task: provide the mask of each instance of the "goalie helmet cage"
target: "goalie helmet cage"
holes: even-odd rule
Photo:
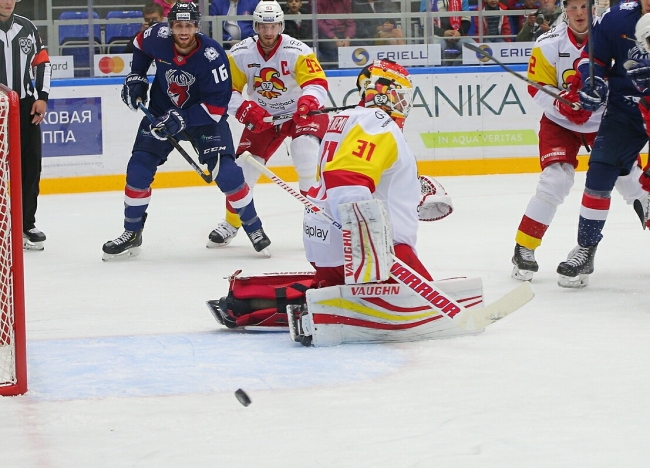
[[[27,390],[26,341],[25,334],[23,251],[22,242],[22,215],[20,149],[20,112],[18,94],[0,83],[0,396],[10,396],[24,394]]]

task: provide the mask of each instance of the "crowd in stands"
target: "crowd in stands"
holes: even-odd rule
[[[401,25],[399,0],[316,0],[316,15],[342,15],[335,19],[314,19],[311,0],[279,0],[286,15],[304,15],[304,19],[286,19],[285,24],[285,33],[312,46],[315,26],[317,30],[319,58],[323,64],[336,64],[338,60],[338,48],[349,46],[406,45],[408,37],[412,43],[421,43],[422,37],[431,37],[434,43],[440,44],[444,61],[451,65],[461,63],[462,43],[467,42],[532,42],[562,19],[561,0],[420,0],[419,9],[416,1],[411,2],[416,10],[432,15],[433,21],[414,20],[416,24]],[[251,15],[260,0],[211,0],[208,15],[217,17],[246,16]],[[210,31],[213,37],[220,35],[226,49],[239,41],[254,35],[253,22],[244,20],[223,22],[223,32]],[[152,10],[152,4],[160,7],[164,18],[175,2],[184,0],[154,0],[143,8],[144,28],[149,24],[152,15],[157,17],[160,13]],[[488,12],[517,11],[515,15],[493,15]],[[345,17],[350,14],[368,14],[367,18]],[[439,16],[435,14],[457,12],[458,16]],[[483,15],[469,12],[481,10],[488,14]],[[412,28],[409,35],[405,33],[405,27]],[[386,15],[381,17],[373,14]]]

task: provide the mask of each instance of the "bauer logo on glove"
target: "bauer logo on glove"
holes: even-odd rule
[[[435,178],[428,176],[419,176],[421,188],[421,199],[418,208],[418,217],[420,221],[436,221],[445,218],[453,212],[453,207],[451,199],[441,184]]]

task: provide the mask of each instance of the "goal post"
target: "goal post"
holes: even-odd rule
[[[20,121],[19,97],[15,92],[0,83],[0,396],[10,396],[24,394],[27,390],[27,375],[25,321],[24,281],[22,234],[22,215]]]

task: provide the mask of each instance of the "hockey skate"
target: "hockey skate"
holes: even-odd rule
[[[225,220],[220,222],[216,228],[209,234],[209,239],[206,245],[207,248],[212,248],[227,246],[238,233],[238,228],[236,228],[226,221]]]
[[[516,244],[513,257],[512,258],[513,268],[511,276],[516,279],[523,281],[531,281],[534,273],[538,271],[538,265],[534,256],[534,250],[529,249],[519,244]]]
[[[29,251],[44,251],[44,242],[46,239],[46,235],[35,227],[30,229],[23,232],[23,249]]]
[[[125,230],[123,234],[116,239],[106,242],[103,246],[103,253],[102,260],[105,261],[120,258],[138,256],[142,242],[142,230],[136,231],[131,231]]]
[[[257,252],[261,252],[271,258],[271,254],[268,247],[272,243],[262,228],[257,230],[247,234],[252,243],[254,248]]]
[[[594,270],[594,262],[597,246],[582,247],[578,245],[570,252],[565,262],[561,262],[558,266],[557,271],[559,275],[558,282],[558,286],[566,288],[585,288],[588,284],[589,276]]]
[[[309,320],[302,320],[307,318],[307,303],[299,305],[287,305],[287,313],[290,335],[291,339],[296,342],[300,343],[304,346],[310,346],[313,338],[311,330],[309,327]]]
[[[227,312],[227,297],[223,297],[218,300],[210,300],[206,301],[206,304],[211,313],[218,323],[232,329],[237,328],[236,322],[233,319]]]
[[[643,230],[650,226],[650,197],[646,192],[646,195],[640,199],[634,200],[633,207],[641,222]]]

